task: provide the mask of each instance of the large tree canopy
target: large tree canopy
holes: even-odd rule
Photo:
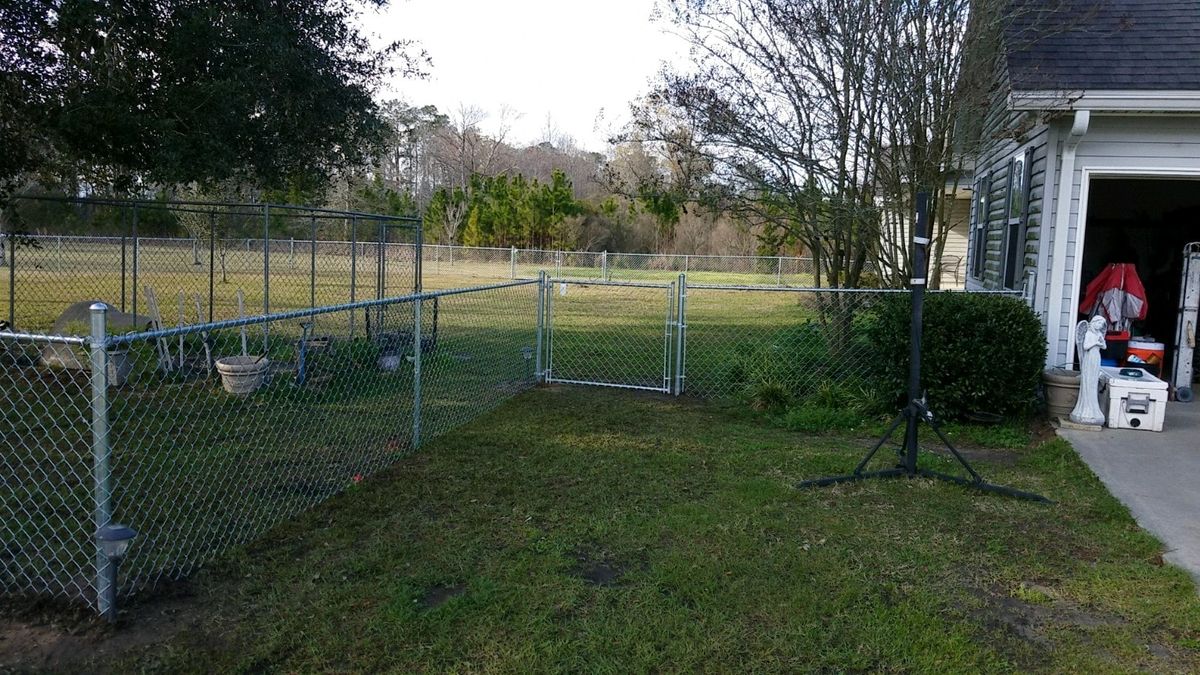
[[[404,51],[405,42],[374,49],[368,36],[356,27],[359,11],[384,4],[387,0],[292,2],[261,0],[91,0],[29,0],[0,6],[0,180],[8,186],[32,174],[87,180],[122,191],[141,181],[202,186],[229,180],[265,187],[323,184],[339,168],[363,163],[379,146],[388,131],[371,93],[380,79],[397,68],[413,71],[420,64]]]

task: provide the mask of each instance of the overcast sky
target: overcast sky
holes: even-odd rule
[[[382,16],[368,22],[368,27],[388,39],[408,38],[420,41],[433,61],[428,81],[397,80],[384,93],[417,104],[433,104],[443,111],[455,110],[460,104],[475,105],[493,113],[506,104],[523,115],[512,125],[512,140],[520,144],[541,140],[549,114],[554,125],[588,150],[604,151],[608,134],[628,118],[628,103],[647,91],[650,82],[664,60],[682,60],[687,49],[678,38],[664,33],[660,24],[651,21],[654,0],[394,0]]]

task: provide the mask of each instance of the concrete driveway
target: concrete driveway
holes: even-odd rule
[[[1163,558],[1186,570],[1200,583],[1200,403],[1168,403],[1163,433],[1104,429],[1100,432],[1060,429],[1058,433],[1069,442],[1113,494],[1128,507],[1139,524],[1163,541],[1168,551]]]

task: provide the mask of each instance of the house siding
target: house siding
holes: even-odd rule
[[[990,126],[992,141],[981,154],[976,166],[977,175],[988,174],[988,220],[986,233],[986,249],[982,275],[968,280],[967,288],[983,290],[999,290],[1003,284],[1003,237],[1006,220],[1008,176],[1011,159],[1030,151],[1028,212],[1023,243],[1023,268],[1018,274],[1018,279],[1022,279],[1037,268],[1039,261],[1039,242],[1042,236],[1043,213],[1051,213],[1047,208],[1045,189],[1049,149],[1050,125],[1036,121],[1027,113],[1010,113],[998,117]]]
[[[944,289],[962,290],[967,276],[967,259],[970,211],[972,202],[970,191],[960,190],[957,199],[951,199],[947,209],[946,218],[948,228],[945,232],[941,258],[942,264],[939,280],[939,288]]]

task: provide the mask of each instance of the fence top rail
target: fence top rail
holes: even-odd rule
[[[659,283],[649,282],[636,282],[608,281],[595,279],[579,278],[547,278],[548,283],[558,283],[585,286],[604,286],[667,289],[673,286],[675,282],[663,282]]]
[[[226,202],[195,200],[171,200],[167,201],[149,200],[20,194],[8,197],[11,202],[25,200],[122,207],[154,208],[184,212],[211,213],[218,207],[239,215],[261,215],[272,209],[299,212],[303,215],[313,215],[317,217],[351,217],[401,222],[412,228],[421,222],[421,218],[414,216],[400,216],[299,205],[249,202]],[[231,209],[245,209],[236,212]]]
[[[785,293],[791,292],[814,293],[846,293],[887,294],[908,293],[912,292],[912,288],[852,288],[830,287],[770,286],[712,284],[693,283],[688,282],[686,288],[691,289],[730,291],[778,292]],[[956,294],[997,295],[1014,297],[1018,298],[1024,296],[1020,291],[1002,290],[938,289],[925,291],[930,294]]]
[[[185,335],[311,317],[338,312],[400,304],[425,300],[536,284],[537,280],[522,280],[494,284],[415,293],[387,298],[375,299],[253,316],[147,331],[110,335],[107,340],[108,346]],[[90,343],[90,338],[81,338],[85,342]]]
[[[87,338],[75,336],[34,333],[28,333],[8,331],[0,331],[0,339],[21,342],[48,343],[49,344],[67,344],[82,345],[87,343]]]

